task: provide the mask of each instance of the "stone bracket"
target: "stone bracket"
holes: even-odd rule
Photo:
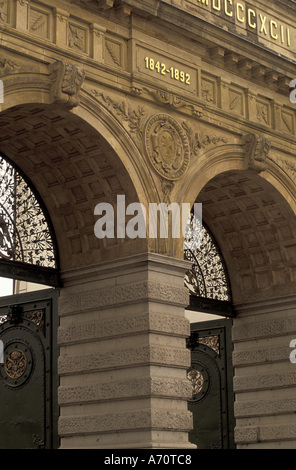
[[[51,65],[50,73],[50,77],[52,81],[50,96],[52,103],[57,103],[65,105],[70,108],[78,106],[80,102],[79,96],[78,95],[83,83],[85,77],[85,73],[84,69],[75,65],[59,60]]]
[[[268,155],[271,145],[271,141],[265,137],[261,135],[257,134],[250,134],[245,135],[244,139],[244,143],[246,154],[246,159],[248,168],[254,170],[258,173],[267,169],[267,159]]]

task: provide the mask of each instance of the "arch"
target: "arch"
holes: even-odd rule
[[[7,277],[11,276],[17,279],[23,279],[54,286],[59,286],[59,256],[54,231],[48,214],[38,193],[26,176],[4,155],[0,153],[0,238],[1,242],[0,251],[0,275]]]
[[[0,126],[2,130],[0,141],[0,149],[30,178],[37,189],[50,215],[55,231],[60,253],[61,270],[90,265],[105,260],[126,256],[132,252],[147,252],[146,239],[137,240],[97,239],[94,234],[95,217],[94,212],[95,205],[100,202],[109,202],[116,208],[116,198],[119,193],[126,196],[126,206],[131,202],[146,201],[147,195],[140,178],[144,178],[143,172],[134,167],[136,158],[128,156],[126,148],[132,146],[129,141],[119,157],[110,142],[118,149],[116,139],[120,139],[122,135],[107,130],[104,137],[93,127],[95,115],[90,124],[77,114],[57,105],[27,104],[10,108],[0,114]],[[100,130],[104,127],[98,120]]]
[[[91,134],[98,133],[109,145],[124,165],[131,177],[133,184],[141,202],[145,204],[154,199],[156,190],[155,185],[155,181],[150,170],[147,166],[141,152],[135,144],[129,132],[127,132],[121,122],[120,117],[116,119],[105,106],[96,99],[96,95],[101,94],[96,91],[88,87],[81,89],[79,100],[77,97],[77,106],[69,107],[62,105],[55,101],[52,95],[53,82],[51,76],[52,64],[44,67],[42,73],[31,73],[27,71],[25,76],[14,71],[13,75],[8,75],[3,77],[5,89],[5,100],[1,108],[1,114],[9,112],[19,106],[26,107],[33,106],[36,110],[41,109],[57,110],[63,116],[68,115],[70,119],[80,118]]]
[[[209,227],[221,249],[228,270],[233,298],[235,304],[281,297],[292,294],[295,290],[296,284],[296,217],[291,207],[279,191],[264,178],[249,170],[240,171],[236,170],[229,170],[216,175],[205,184],[198,196],[197,201],[203,205],[203,219]]]

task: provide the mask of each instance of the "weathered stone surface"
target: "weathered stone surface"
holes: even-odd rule
[[[152,378],[140,378],[136,379],[130,378],[122,381],[93,383],[85,385],[81,384],[70,386],[59,386],[59,401],[60,405],[69,404],[78,404],[82,402],[86,403],[102,401],[111,401],[121,399],[127,399],[148,397],[171,398],[190,397],[192,392],[191,383],[187,380],[172,379],[167,377],[156,377]]]
[[[189,323],[186,319],[174,316],[151,313],[140,313],[142,314],[94,321],[86,321],[73,324],[59,328],[59,345],[74,343],[78,341],[91,341],[111,337],[119,337],[125,335],[130,335],[137,334],[144,332],[164,333],[168,332],[172,335],[183,337],[188,337],[190,333],[189,327]]]
[[[190,412],[174,412],[166,410],[155,410],[151,412],[147,410],[124,413],[113,413],[102,415],[70,416],[62,416],[59,420],[59,432],[61,436],[71,435],[79,433],[87,434],[88,433],[95,433],[117,431],[126,431],[146,428],[151,429],[164,429],[170,431],[177,430],[188,431],[192,426],[192,418]]]
[[[116,368],[123,368],[132,366],[155,364],[167,366],[170,365],[174,367],[188,368],[190,361],[190,351],[185,349],[166,347],[144,345],[140,347],[133,347],[116,351],[110,351],[103,353],[81,354],[77,356],[71,355],[61,355],[59,358],[59,371],[60,375],[102,370]]]

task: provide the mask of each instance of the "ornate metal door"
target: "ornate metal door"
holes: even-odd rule
[[[55,289],[49,289],[27,294],[23,294],[0,299],[0,339],[3,343],[4,349],[4,362],[0,364],[0,449],[28,449],[41,448],[48,449],[57,447],[57,372],[56,361],[57,357],[56,334],[56,305],[58,293]]]
[[[192,383],[192,398],[189,402],[188,408],[193,414],[193,428],[188,437],[192,443],[196,444],[198,449],[231,449],[235,447],[233,435],[234,427],[233,402],[234,401],[232,381],[233,375],[231,359],[232,353],[231,330],[232,319],[191,324],[191,335],[188,339],[187,346],[191,351],[191,367],[188,373],[188,378]]]

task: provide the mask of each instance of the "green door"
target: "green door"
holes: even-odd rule
[[[56,321],[57,315],[56,308],[58,292],[52,288],[28,294],[23,294],[0,299],[0,339],[3,343],[4,351],[3,361],[0,365],[0,449],[50,449],[58,447],[57,432],[57,357],[56,334],[57,328]]]
[[[188,406],[193,415],[193,429],[189,434],[189,440],[196,445],[198,449],[231,449],[235,448],[233,435],[234,429],[233,400],[234,400],[232,383],[233,377],[232,362],[231,319],[191,324],[191,335],[186,344],[191,351],[191,366],[188,372],[188,378],[192,383],[192,397],[189,401]]]

